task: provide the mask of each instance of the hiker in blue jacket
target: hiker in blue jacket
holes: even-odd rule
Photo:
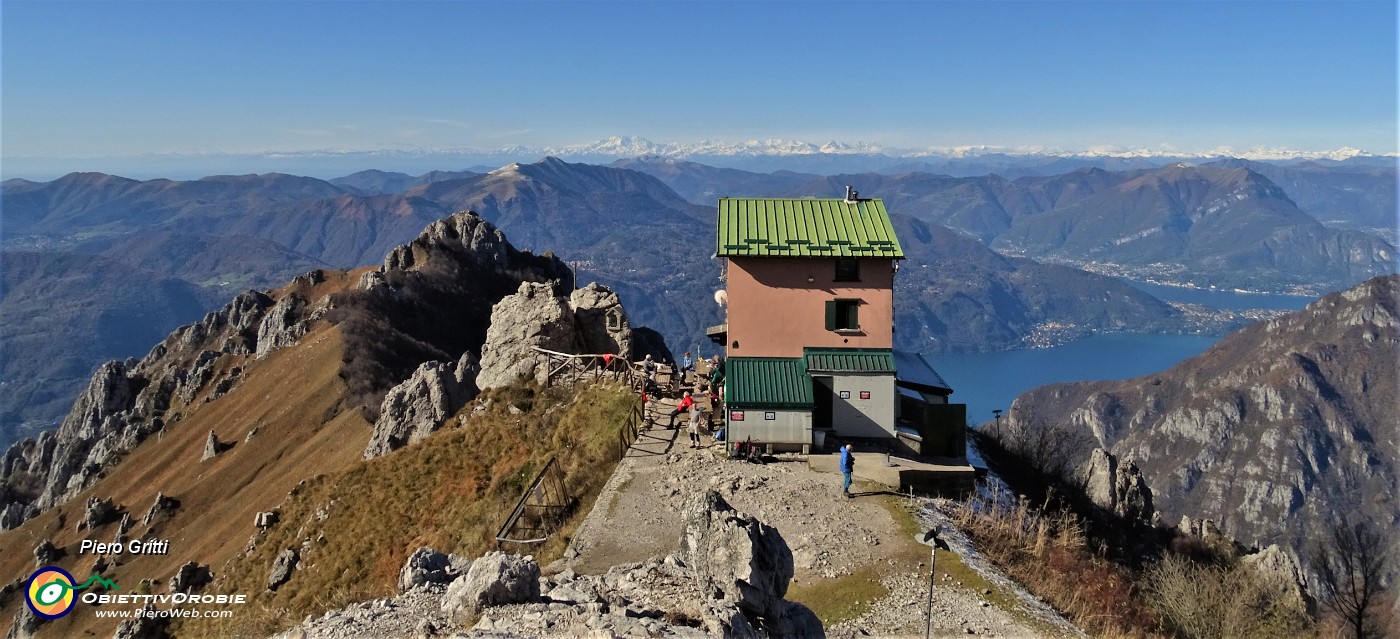
[[[839,462],[839,467],[843,477],[843,485],[842,494],[848,498],[852,498],[849,490],[852,480],[852,476],[854,465],[854,459],[852,445],[849,442],[842,447]]]

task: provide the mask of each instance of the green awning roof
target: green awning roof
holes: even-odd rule
[[[812,382],[808,375],[802,358],[762,358],[730,357],[725,362],[726,406],[742,408],[809,409],[814,404]]]
[[[756,256],[789,257],[843,257],[904,258],[903,254],[882,199],[861,199],[850,202],[840,199],[720,198],[718,205],[717,255],[723,257]]]
[[[890,349],[830,348],[804,348],[805,369],[812,372],[878,373],[893,374],[896,370],[893,354]]]

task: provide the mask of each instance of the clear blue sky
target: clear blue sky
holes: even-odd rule
[[[1204,149],[1274,147],[1315,150],[1355,147],[1377,153],[1397,152],[1397,3],[1285,2],[783,3],[519,3],[27,2],[3,1],[3,46],[0,148],[4,157],[103,157],[163,153],[237,153],[323,149],[483,148],[577,144],[619,134],[669,141],[768,139],[871,141],[898,147],[969,145]]]

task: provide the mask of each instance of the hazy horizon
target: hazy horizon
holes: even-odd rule
[[[1394,2],[1280,3],[1261,2],[1193,3],[998,2],[870,3],[286,3],[48,3],[17,0],[0,6],[3,43],[0,106],[0,172],[16,177],[63,168],[138,173],[151,160],[327,151],[358,153],[564,147],[630,134],[661,143],[781,139],[919,149],[973,146],[1061,151],[1171,149],[1187,154],[1222,149],[1324,151],[1352,148],[1378,155],[1396,154],[1396,7]],[[100,167],[76,160],[122,160]]]

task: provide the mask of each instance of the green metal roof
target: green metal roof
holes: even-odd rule
[[[769,257],[866,257],[903,259],[904,255],[881,199],[861,199],[849,202],[842,199],[719,198],[718,210],[717,255],[723,257],[754,256]]]
[[[804,348],[805,367],[808,371],[819,372],[880,373],[893,374],[896,370],[893,354],[890,349],[828,348],[824,349],[814,348]]]
[[[810,409],[814,403],[812,383],[802,358],[764,358],[730,357],[725,361],[725,401],[728,406],[742,408]]]

